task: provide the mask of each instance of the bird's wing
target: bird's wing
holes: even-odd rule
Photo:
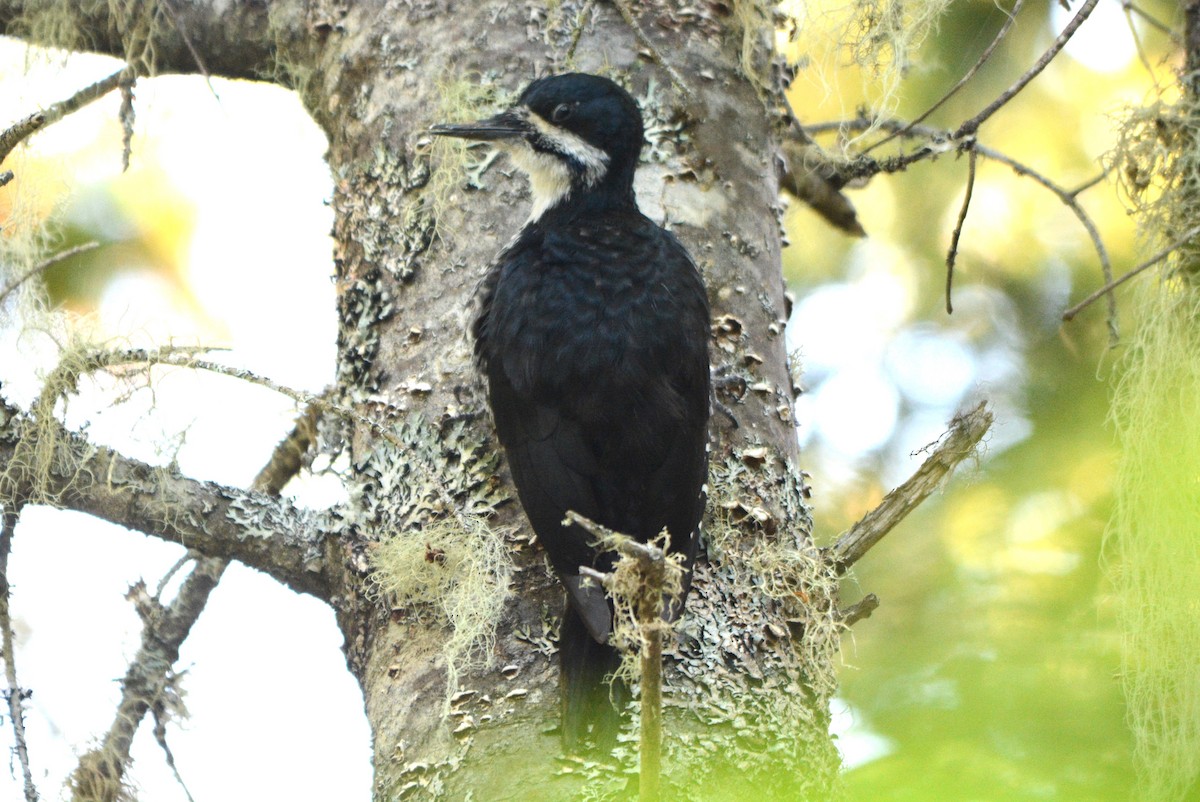
[[[582,269],[577,249],[570,265],[554,271],[543,270],[537,281],[513,271],[495,285],[489,316],[475,330],[487,339],[483,354],[493,414],[525,512],[589,630],[600,641],[608,636],[610,612],[601,590],[579,581],[580,564],[607,571],[614,558],[591,547],[592,536],[578,527],[561,525],[568,509],[644,541],[669,527],[672,550],[685,554],[689,575],[704,503],[700,490],[705,478],[708,407],[708,316],[705,292],[694,266],[678,241],[655,228],[645,238],[656,244],[639,252],[644,263],[620,275],[621,261]],[[605,283],[600,303],[593,282]]]

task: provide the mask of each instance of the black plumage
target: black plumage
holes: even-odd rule
[[[686,559],[685,595],[690,582],[702,513],[709,409],[708,305],[699,273],[679,240],[638,211],[632,181],[643,139],[641,115],[633,99],[615,83],[593,75],[571,74],[541,79],[528,86],[513,109],[478,123],[434,127],[439,134],[498,141],[532,177],[535,214],[489,270],[480,287],[480,311],[473,324],[476,354],[488,384],[490,405],[524,510],[569,596],[560,635],[564,740],[572,748],[588,737],[601,742],[612,739],[623,688],[610,689],[604,679],[620,662],[609,642],[613,614],[602,589],[579,578],[581,564],[609,571],[616,556],[594,549],[587,531],[561,523],[568,509],[645,542],[667,527],[670,549]],[[665,613],[672,618],[683,608],[678,598]]]

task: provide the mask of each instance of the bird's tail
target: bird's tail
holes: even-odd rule
[[[621,658],[616,649],[607,643],[599,643],[592,636],[571,603],[565,605],[559,636],[560,666],[560,690],[562,713],[562,731],[564,746],[568,752],[576,753],[589,746],[604,752],[611,752],[620,728],[621,714],[630,696],[627,686],[620,680],[609,681],[609,676],[619,668]]]

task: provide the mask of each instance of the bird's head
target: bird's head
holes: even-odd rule
[[[541,78],[529,84],[513,107],[488,119],[470,123],[434,125],[431,130],[433,134],[494,142],[510,154],[516,165],[529,174],[534,201],[533,219],[567,198],[601,192],[621,201],[633,201],[632,181],[644,135],[641,113],[634,99],[615,82],[595,75],[572,73]]]

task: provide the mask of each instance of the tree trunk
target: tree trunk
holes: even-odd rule
[[[784,338],[787,307],[780,267],[780,199],[770,45],[774,25],[767,7],[744,0],[723,4],[641,3],[626,20],[618,5],[570,0],[549,4],[438,0],[237,4],[222,17],[217,3],[162,1],[116,19],[107,3],[67,25],[42,26],[32,3],[0,2],[0,30],[42,43],[86,46],[121,55],[141,70],[268,76],[294,87],[329,138],[339,316],[336,408],[321,424],[326,449],[348,453],[352,504],[325,519],[320,581],[292,583],[334,605],[373,731],[376,799],[534,800],[625,793],[637,740],[622,746],[623,768],[564,759],[557,738],[557,662],[552,652],[563,593],[530,535],[497,453],[482,386],[472,366],[465,331],[474,284],[528,214],[525,180],[483,151],[430,142],[428,125],[489,114],[539,74],[577,70],[607,74],[626,85],[642,106],[649,141],[636,184],[643,211],[673,228],[704,273],[712,308],[717,399],[733,414],[715,413],[705,548],[676,642],[665,647],[664,798],[743,799],[749,786],[758,798],[830,798],[839,763],[827,730],[840,628],[834,606],[835,574],[812,545],[791,413],[794,396]],[[51,40],[51,31],[88,32],[75,41]],[[52,3],[58,22],[77,12]]]

